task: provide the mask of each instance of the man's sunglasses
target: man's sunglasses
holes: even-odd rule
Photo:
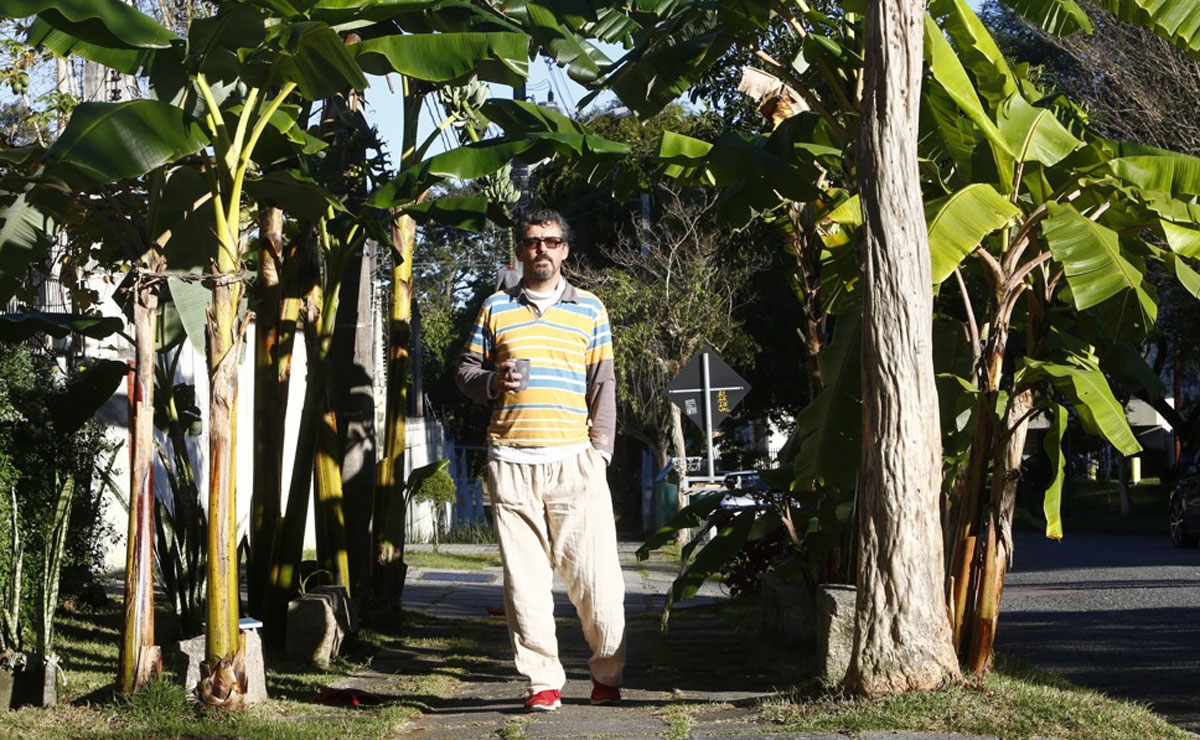
[[[553,236],[548,237],[525,237],[520,240],[521,245],[526,249],[531,251],[537,249],[540,244],[544,245],[547,250],[556,250],[566,243],[561,237]]]

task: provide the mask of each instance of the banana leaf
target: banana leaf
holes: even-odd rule
[[[1058,404],[1051,404],[1051,416],[1049,429],[1043,440],[1044,450],[1049,458],[1052,477],[1044,495],[1043,512],[1046,518],[1045,534],[1049,538],[1061,540],[1063,536],[1063,528],[1061,516],[1061,503],[1063,486],[1066,478],[1066,458],[1062,446],[1063,438],[1066,431],[1068,418],[1067,409]]]
[[[118,318],[34,311],[15,314],[0,314],[0,342],[18,342],[23,341],[39,333],[45,333],[56,338],[63,338],[74,332],[93,339],[101,339],[124,329],[124,322]]]
[[[438,83],[457,83],[476,75],[479,79],[512,86],[523,84],[528,75],[528,36],[521,33],[496,32],[492,33],[439,33],[392,35],[368,39],[354,45],[353,49],[363,70],[371,74],[383,75],[393,71],[417,79]]]
[[[1124,455],[1136,454],[1142,449],[1130,427],[1123,407],[1116,399],[1104,374],[1094,360],[1075,355],[1070,363],[1064,363],[1034,360],[1026,358],[1018,379],[1020,384],[1028,385],[1043,379],[1048,380],[1056,390],[1068,399],[1088,431],[1103,436]]]
[[[1021,212],[990,185],[976,182],[947,197],[928,202],[925,206],[931,254],[932,276],[935,284],[940,283],[949,277],[963,260],[976,249],[987,235],[1009,223]]]
[[[8,194],[0,210],[0,304],[6,304],[25,280],[30,265],[41,256],[47,254],[51,241],[51,236],[57,228],[51,216],[39,210],[31,201],[30,193],[24,192],[17,194]]]
[[[1143,314],[1152,324],[1158,314],[1154,289],[1137,266],[1122,254],[1117,233],[1087,218],[1071,207],[1048,203],[1049,216],[1042,224],[1042,233],[1055,260],[1062,264],[1077,309],[1084,310],[1096,306],[1123,291],[1132,291]]]
[[[107,184],[126,178],[141,176],[162,165],[198,151],[208,143],[207,137],[198,123],[178,108],[156,100],[135,100],[116,103],[89,102],[81,104],[74,109],[65,129],[48,151],[48,157],[69,163],[95,184]]]
[[[1074,0],[1001,0],[1026,19],[1043,30],[1054,35],[1067,36],[1080,30],[1090,35],[1094,30],[1094,24],[1083,8]]]
[[[0,13],[11,18],[25,18],[36,15],[54,28],[90,44],[110,48],[141,49],[159,49],[168,47],[179,39],[174,34],[132,6],[119,0],[5,0]]]
[[[1100,0],[1101,4],[1116,15],[1119,19],[1151,29],[1158,35],[1184,50],[1193,58],[1200,58],[1200,5],[1193,0]]]
[[[53,394],[47,402],[56,431],[61,434],[70,434],[82,427],[111,396],[119,385],[129,374],[130,368],[127,363],[115,360],[96,360],[80,374],[69,382],[63,391]]]

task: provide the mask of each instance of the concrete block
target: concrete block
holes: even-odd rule
[[[333,585],[322,585],[308,590],[308,594],[316,594],[333,600],[332,607],[335,615],[344,632],[348,634],[356,634],[360,628],[359,616],[354,602],[349,599],[345,587]]]
[[[286,649],[288,657],[294,660],[324,667],[339,653],[346,631],[337,615],[339,610],[338,600],[333,594],[309,592],[289,603],[286,631]]]
[[[840,682],[844,677],[848,668],[853,648],[856,600],[856,587],[852,585],[834,584],[825,584],[818,587],[816,598],[817,630],[816,638],[818,659],[825,681]]]
[[[245,653],[246,689],[243,703],[247,705],[261,703],[268,698],[261,638],[257,629],[241,630],[242,647]],[[205,660],[206,638],[204,634],[178,642],[175,657],[177,674],[183,677],[183,685],[189,700],[194,700],[196,687],[200,680],[200,663]]]

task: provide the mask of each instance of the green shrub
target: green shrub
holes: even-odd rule
[[[443,465],[421,480],[412,494],[415,501],[433,504],[434,530],[434,542],[435,552],[438,546],[441,524],[440,515],[445,504],[454,503],[456,499],[456,484]]]
[[[11,555],[12,529],[12,496],[15,492],[17,526],[23,547],[19,644],[30,646],[29,635],[35,625],[41,591],[42,557],[53,523],[61,480],[73,475],[76,486],[63,560],[60,592],[65,596],[103,597],[96,578],[106,540],[111,536],[102,516],[101,479],[113,453],[100,426],[91,421],[74,434],[59,434],[54,428],[47,400],[64,386],[64,378],[51,359],[39,355],[24,345],[0,346],[0,494],[0,583],[10,584],[15,570]]]

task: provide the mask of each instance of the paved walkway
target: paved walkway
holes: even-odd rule
[[[560,712],[536,714],[522,712],[525,684],[514,670],[502,615],[502,576],[498,566],[472,572],[410,568],[404,592],[405,609],[438,617],[433,621],[416,616],[404,629],[406,637],[382,648],[370,666],[337,684],[386,695],[393,694],[422,705],[424,713],[397,736],[406,740],[460,740],[508,738],[612,738],[621,740],[707,738],[755,738],[766,740],[844,740],[844,734],[787,734],[761,719],[758,703],[776,694],[777,688],[793,685],[803,673],[805,656],[760,647],[747,638],[758,626],[723,621],[706,610],[688,611],[692,607],[725,599],[718,585],[706,584],[695,597],[677,606],[668,634],[659,631],[658,618],[677,565],[660,562],[637,563],[634,553],[637,543],[621,543],[621,559],[626,575],[629,655],[623,703],[615,707],[590,707],[586,646],[561,582],[556,584],[555,596],[561,654],[568,676]],[[450,695],[416,695],[404,676],[433,674],[452,676]],[[855,735],[865,740],[970,740],[965,736],[886,732]],[[497,553],[494,545],[441,545],[441,551],[468,554]]]

